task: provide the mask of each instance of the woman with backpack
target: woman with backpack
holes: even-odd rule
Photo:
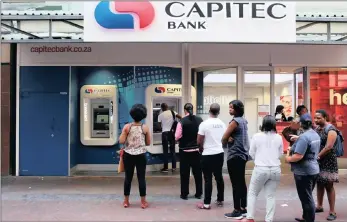
[[[317,202],[316,213],[323,212],[323,202],[324,194],[325,190],[326,190],[330,207],[329,214],[327,220],[331,221],[337,218],[335,210],[335,199],[336,195],[335,193],[334,184],[339,182],[338,172],[338,168],[336,150],[337,143],[338,131],[333,125],[328,123],[328,113],[324,110],[317,110],[315,114],[315,122],[317,126],[316,131],[321,137],[321,149],[318,155],[318,159],[320,168],[320,173],[317,179]]]

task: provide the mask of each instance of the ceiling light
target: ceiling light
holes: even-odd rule
[[[249,74],[253,74],[255,72],[248,71],[245,73]]]
[[[288,72],[280,72],[280,74],[286,74]]]

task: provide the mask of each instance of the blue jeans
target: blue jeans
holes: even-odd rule
[[[315,220],[315,204],[314,199],[312,195],[312,192],[315,186],[318,175],[304,175],[306,176],[294,174],[294,177],[298,194],[300,200],[302,205],[303,213],[302,217],[307,221],[305,222],[314,222]]]

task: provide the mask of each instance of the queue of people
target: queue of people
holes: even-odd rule
[[[229,113],[233,117],[227,127],[218,117],[220,110],[219,104],[211,104],[209,112],[209,118],[204,121],[193,113],[193,106],[190,102],[184,105],[184,118],[173,111],[169,111],[166,104],[162,105],[163,112],[160,120],[163,125],[163,148],[166,159],[169,146],[171,154],[175,155],[173,140],[179,142],[180,168],[180,180],[181,186],[180,199],[188,200],[190,171],[192,170],[195,182],[195,198],[200,199],[204,196],[203,202],[197,205],[198,209],[211,210],[213,175],[217,186],[217,196],[214,202],[217,207],[223,206],[224,200],[224,181],[222,173],[224,161],[224,146],[227,146],[227,167],[233,191],[233,211],[224,215],[226,218],[239,219],[246,218],[248,222],[254,222],[256,198],[263,189],[266,197],[266,222],[273,221],[276,203],[276,191],[279,185],[281,176],[281,158],[283,154],[283,146],[282,136],[277,133],[276,127],[277,117],[269,115],[264,117],[260,132],[254,135],[250,142],[248,134],[248,123],[244,116],[244,104],[238,100],[232,100],[229,105]],[[339,132],[333,125],[328,123],[328,114],[323,110],[317,110],[313,121],[305,106],[299,106],[296,111],[300,118],[292,119],[291,125],[283,131],[283,137],[291,144],[284,160],[290,164],[303,212],[301,217],[294,219],[300,222],[314,222],[316,213],[324,212],[323,203],[324,192],[327,192],[330,207],[327,220],[331,221],[337,218],[335,210],[335,195],[334,183],[339,183],[336,149]],[[129,113],[134,122],[124,125],[119,141],[125,146],[121,151],[125,170],[123,207],[130,207],[129,197],[135,166],[137,174],[141,199],[141,207],[146,209],[149,205],[146,200],[146,182],[145,178],[146,170],[146,147],[151,143],[149,127],[140,122],[147,117],[147,109],[142,104],[135,104]],[[245,174],[246,164],[249,160],[253,160],[255,164],[248,190],[246,185]],[[315,204],[312,192],[317,186],[317,204]],[[172,127],[176,118],[180,119],[173,132]],[[168,171],[167,160],[161,172]],[[174,170],[176,165],[174,156],[172,165]]]

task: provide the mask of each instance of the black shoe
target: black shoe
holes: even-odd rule
[[[186,196],[180,195],[180,198],[184,200],[188,200],[188,196]]]
[[[163,173],[168,173],[168,169],[164,168],[159,171]]]
[[[235,210],[231,213],[227,213],[225,214],[225,218],[236,219],[238,219],[239,220],[243,218],[241,211]]]
[[[316,206],[315,212],[318,213],[324,212],[324,209],[322,208],[317,208]]]
[[[301,222],[306,222],[306,220],[301,218],[295,218],[296,221]]]
[[[244,210],[241,209],[242,216],[245,217],[247,216],[247,209],[242,209]]]
[[[220,201],[216,200],[215,203],[218,207],[223,207],[224,204],[223,201]]]
[[[202,195],[195,195],[196,200],[197,199],[201,199],[202,197]]]

